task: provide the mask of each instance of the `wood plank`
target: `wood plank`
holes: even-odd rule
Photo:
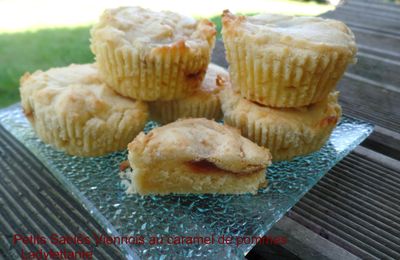
[[[10,211],[15,208],[14,214],[6,217],[0,217],[0,235],[5,228],[12,232],[8,238],[12,237],[13,231],[19,231],[20,233],[41,235],[49,237],[53,232],[62,235],[74,234],[78,232],[84,235],[92,236],[92,235],[108,234],[103,229],[84,208],[81,204],[72,197],[69,191],[65,190],[63,186],[54,177],[44,165],[28,150],[7,131],[0,124],[0,175],[1,179],[5,185],[1,190],[4,194],[15,194],[4,201],[0,195],[0,213],[4,209]],[[93,257],[96,259],[120,259],[124,256],[119,247],[115,245],[106,245],[102,244],[97,247],[82,245],[93,250]],[[18,259],[12,257],[20,245],[13,245],[10,239],[0,239],[0,247],[7,249],[6,254],[9,259]],[[42,246],[38,245],[29,245],[30,251],[37,250]],[[55,249],[60,250],[65,247],[61,245],[52,245],[51,247]],[[81,250],[81,245],[69,245],[76,251],[77,249]],[[42,230],[43,232],[37,234],[36,230]]]
[[[362,146],[379,153],[381,155],[385,155],[395,159],[397,163],[397,167],[400,167],[399,163],[400,161],[400,134],[396,132],[387,129],[379,126],[375,126],[374,132],[362,143]],[[376,158],[381,158],[376,155],[375,154]]]
[[[400,52],[396,52],[392,51],[388,48],[384,48],[387,47],[394,46],[400,48],[399,45],[393,44],[392,40],[389,46],[376,47],[371,44],[369,45],[364,45],[362,42],[361,44],[358,38],[356,38],[358,50],[366,53],[379,56],[382,58],[390,59],[392,60],[399,61],[400,59]],[[373,40],[369,41],[370,42]]]
[[[282,236],[288,238],[288,242],[282,246],[293,253],[301,259],[308,259],[312,260],[327,259],[357,260],[359,258],[342,248],[302,225],[288,217],[284,216],[280,221],[275,224],[267,234],[267,236],[276,237]],[[266,255],[264,251],[269,246],[261,245],[256,245],[252,250],[259,252],[259,255]]]
[[[335,19],[343,21],[351,27],[353,26],[355,27],[362,28],[378,32],[400,36],[400,24],[392,19],[386,19],[380,17],[372,20],[370,16],[363,15],[358,12],[350,11],[346,11],[342,8],[340,11],[336,10],[334,11],[330,11],[321,15],[321,17]]]
[[[376,151],[359,146],[354,151],[355,153],[360,155],[363,157],[368,159],[372,161],[376,161],[388,168],[399,171],[400,167],[400,162],[399,160],[395,160],[391,158],[376,152]],[[381,128],[376,131],[381,131]],[[400,140],[400,137],[396,139]],[[400,134],[397,133],[397,135],[400,135]]]
[[[359,112],[359,117],[396,132],[400,132],[400,108],[399,104],[400,98],[400,93],[391,91],[360,81],[345,77],[339,82],[338,89],[340,92],[340,100],[343,105],[351,111]],[[352,113],[353,115],[358,113]]]
[[[395,3],[390,2],[386,0],[345,0],[343,5],[345,6],[349,5],[358,6],[363,6],[375,9],[382,10],[392,10],[398,12],[400,12],[400,5]]]
[[[312,230],[323,237],[363,259],[381,259],[392,258],[399,259],[398,242],[399,208],[395,201],[389,199],[394,193],[397,199],[396,189],[400,175],[400,162],[387,157],[369,149],[359,147],[331,169],[293,208],[287,215],[292,219]]]
[[[344,15],[349,15],[353,14],[353,18],[363,18],[363,19],[367,18],[367,19],[372,17],[377,18],[373,20],[380,20],[376,22],[385,22],[394,23],[399,22],[400,18],[398,15],[397,9],[392,9],[393,11],[392,12],[385,10],[380,10],[369,7],[365,7],[355,6],[344,4],[346,5],[339,5],[333,12],[337,14]]]
[[[388,6],[384,4],[361,3],[359,2],[349,1],[345,3],[347,4],[340,5],[335,9],[338,10],[343,10],[353,12],[357,12],[365,16],[381,18],[388,19],[392,19],[398,21],[400,20],[400,8],[393,8],[393,6]]]
[[[349,66],[347,72],[358,75],[372,80],[383,86],[384,85],[390,85],[389,89],[395,90],[396,89],[400,90],[400,79],[399,75],[400,67],[400,61],[395,60],[381,57],[377,55],[371,54],[361,51],[359,51],[357,55],[358,59],[357,64]]]

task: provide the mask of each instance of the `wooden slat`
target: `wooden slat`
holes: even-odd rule
[[[345,4],[341,5],[341,7],[346,8],[357,8],[357,10],[363,10],[361,11],[367,10],[371,12],[371,11],[379,14],[383,14],[387,13],[392,14],[400,14],[400,5],[398,4],[391,3],[387,1],[382,1],[376,0],[378,1],[358,0],[360,1],[354,0],[349,0],[351,1],[346,1]]]
[[[24,245],[12,245],[12,236],[17,233],[42,235],[48,237],[54,233],[60,235],[84,234],[91,237],[95,234],[107,234],[92,218],[86,210],[63,188],[46,168],[38,161],[36,157],[14,138],[0,124],[0,231],[0,245],[9,259],[18,259],[14,257],[20,254],[20,250]],[[82,245],[67,245],[68,250],[93,250],[95,259],[116,259],[124,257],[119,248],[114,245],[101,245],[97,247]],[[29,245],[29,251],[36,251],[41,247],[38,245]],[[59,250],[65,247],[51,244],[53,250]],[[49,251],[48,245],[44,245],[44,251]]]
[[[390,21],[400,21],[400,8],[393,8],[393,6],[388,6],[381,4],[369,4],[350,1],[343,5],[340,5],[336,8],[335,12],[339,12],[343,11],[347,13],[354,12],[361,13],[362,16],[376,17],[376,18],[389,20]]]
[[[400,198],[397,193],[400,177],[400,162],[365,148],[359,148],[338,164],[297,204],[289,214],[291,218],[313,230],[329,240],[345,248],[357,256],[364,258],[393,258],[398,259],[400,255],[399,241],[400,209],[398,202]]]
[[[400,93],[388,90],[372,84],[362,80],[348,77],[344,77],[339,83],[338,88],[340,92],[339,98],[344,107],[355,112],[358,112],[361,118],[368,120],[378,125],[389,129],[396,132],[400,132],[400,108],[399,103],[400,97]]]
[[[389,156],[397,160],[400,160],[400,154],[399,150],[400,146],[400,133],[389,130],[385,128],[379,126],[375,126],[375,130],[369,137],[369,138],[362,143],[362,146],[378,151],[382,154]]]
[[[390,58],[383,57],[379,55],[368,53],[368,51],[360,50],[357,55],[358,59],[356,66],[349,66],[348,73],[355,74],[362,77],[369,79],[376,82],[383,87],[385,86],[391,86],[390,89],[396,91],[400,92],[400,79],[399,75],[400,67],[400,60],[397,60],[397,58],[390,57]]]
[[[370,28],[377,31],[382,31],[393,32],[393,34],[398,35],[400,31],[400,24],[396,19],[392,17],[382,16],[377,17],[372,14],[367,15],[362,12],[355,10],[349,10],[345,8],[340,8],[340,7],[335,10],[328,12],[321,16],[326,17],[337,19],[345,22],[346,23],[357,25]],[[377,19],[371,19],[372,17]]]

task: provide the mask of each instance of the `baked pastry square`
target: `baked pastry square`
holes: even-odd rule
[[[138,7],[120,7],[120,8],[105,10],[99,21],[91,30],[91,50],[95,54],[99,69],[107,83],[116,91],[122,95],[139,100],[151,101],[158,100],[171,100],[188,96],[203,80],[215,41],[216,30],[214,24],[207,19],[198,20],[167,11],[157,12]]]
[[[32,74],[26,73],[21,79],[20,93],[23,111],[40,139],[71,155],[86,156],[97,156],[116,151],[125,149],[128,143],[143,129],[148,117],[148,109],[147,104],[122,97],[106,86],[99,78],[97,67],[91,63],[83,65],[71,65],[67,67],[55,68],[45,71],[37,71]]]
[[[305,155],[318,150],[325,144],[340,118],[341,114],[341,108],[337,101],[338,96],[338,92],[332,92],[324,99],[319,102],[308,106],[296,108],[273,108],[259,105],[240,96],[240,94],[233,91],[231,87],[226,86],[220,94],[222,109],[224,116],[224,123],[240,129],[242,135],[248,138],[256,143],[269,149],[272,155],[273,161],[289,160],[296,156]]]
[[[250,193],[255,194],[259,188],[264,187],[267,183],[265,170],[270,163],[271,157],[268,150],[259,146],[240,135],[236,129],[202,118],[196,119],[183,119],[152,130],[148,134],[140,133],[128,146],[129,153],[128,158],[132,170],[130,174],[131,178],[131,185],[127,192],[144,195],[151,194],[158,194],[163,195],[173,193],[181,194],[186,193],[202,194],[206,193],[237,194]]]
[[[243,97],[266,106],[279,107],[298,107],[312,104],[323,100],[334,88],[346,69],[348,64],[356,61],[355,55],[357,50],[354,36],[350,29],[343,23],[339,21],[314,17],[296,17],[272,14],[262,14],[249,17],[243,16],[236,16],[225,10],[222,18],[223,24],[222,33],[230,74],[235,90],[240,92]]]
[[[150,114],[150,118],[162,124],[170,123],[180,118],[204,118],[218,120],[222,119],[222,114],[220,102],[218,95],[223,88],[226,82],[229,82],[229,73],[223,68],[215,64],[210,63],[208,67],[206,75],[200,87],[193,92],[190,96],[180,99],[168,101],[159,101],[149,102]]]

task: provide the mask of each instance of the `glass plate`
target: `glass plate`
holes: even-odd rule
[[[0,123],[19,140],[43,162],[60,182],[75,196],[111,236],[119,237],[123,236],[144,237],[144,244],[119,244],[129,260],[137,257],[144,258],[188,257],[241,258],[255,245],[248,241],[238,244],[242,237],[258,237],[263,235],[332,167],[365,139],[373,130],[374,125],[344,116],[325,146],[319,151],[307,156],[299,157],[289,162],[274,163],[268,170],[269,186],[255,195],[241,195],[237,196],[219,195],[151,196],[125,195],[126,183],[119,176],[119,163],[126,159],[126,152],[120,152],[97,158],[81,158],[64,154],[53,149],[36,138],[32,129],[22,113],[20,106],[16,104],[8,108],[0,110]],[[187,243],[174,245],[164,244],[150,245],[150,239],[156,237],[160,239],[170,237],[169,243],[175,237],[215,237],[214,243]],[[222,245],[216,240],[223,235],[234,237],[231,245]],[[157,125],[149,121],[146,131]]]

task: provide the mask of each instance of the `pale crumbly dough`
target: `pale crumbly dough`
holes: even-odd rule
[[[229,74],[226,69],[215,64],[210,63],[208,67],[206,75],[200,87],[188,97],[170,101],[159,101],[149,102],[150,112],[150,117],[157,122],[164,124],[175,121],[180,118],[205,118],[217,120],[222,119],[222,113],[218,94],[226,83],[224,82],[229,82]]]
[[[314,17],[298,17],[270,14],[262,14],[250,17],[236,16],[226,10],[223,14],[223,23],[222,34],[226,51],[226,57],[229,63],[230,75],[235,88],[243,97],[261,104],[274,107],[297,107],[312,104],[322,100],[333,90],[349,64],[356,61],[355,57],[357,50],[354,36],[350,29],[343,23],[339,21]]]
[[[223,114],[225,123],[241,130],[241,134],[258,144],[268,148],[272,155],[273,161],[289,160],[296,156],[304,155],[318,150],[325,144],[340,118],[341,114],[341,108],[337,101],[338,92],[332,92],[326,98],[319,102],[309,106],[296,108],[273,108],[259,105],[244,98],[227,86],[220,94]]]
[[[99,21],[91,30],[91,50],[95,54],[97,62],[106,82],[120,94],[136,99],[149,101],[158,100],[170,100],[187,96],[199,86],[204,77],[215,41],[216,30],[214,24],[205,19],[199,21],[168,11],[156,12],[138,7],[121,7],[114,9],[109,9],[104,12]]]
[[[99,78],[97,67],[91,64],[71,65],[67,67],[51,69],[47,71],[37,71],[32,74],[26,73],[21,79],[20,91],[22,108],[38,136],[46,143],[50,144],[72,155],[87,156],[96,156],[124,149],[143,128],[148,117],[148,108],[145,103],[128,99],[118,95],[104,84]]]
[[[129,153],[128,157],[132,171],[131,175],[132,183],[128,192],[138,193],[142,195],[149,194],[190,193],[218,193],[227,194],[256,193],[259,188],[266,185],[265,169],[270,163],[271,156],[268,150],[255,144],[249,140],[241,136],[236,129],[202,118],[196,119],[183,119],[152,130],[148,134],[140,133],[128,146]]]

